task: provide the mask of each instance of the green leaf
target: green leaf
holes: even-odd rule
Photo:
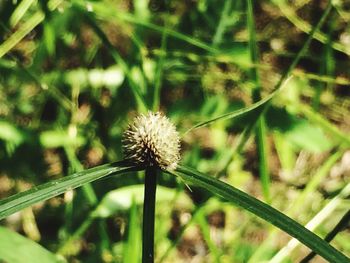
[[[138,212],[137,205],[133,201],[130,209],[128,229],[128,235],[127,240],[123,245],[123,262],[126,263],[135,263],[140,262],[141,258],[141,254],[140,252],[142,248],[141,240],[141,236],[142,228],[141,219]]]
[[[43,184],[39,186],[4,199],[0,201],[0,220],[10,215],[36,203],[42,201],[46,200],[61,194],[67,191],[81,186],[88,183],[112,174],[121,174],[130,171],[140,170],[142,168],[129,165],[122,161],[96,167],[65,177]]]
[[[187,133],[193,130],[210,124],[217,121],[235,118],[243,116],[252,111],[260,109],[262,111],[258,114],[260,115],[269,105],[269,104],[274,97],[284,88],[291,78],[291,77],[284,79],[281,83],[277,88],[277,89],[264,98],[258,101],[247,107],[230,112],[216,117],[203,122],[201,122],[195,125],[185,132]],[[259,119],[257,115],[256,120]]]
[[[201,127],[206,126],[214,122],[221,120],[236,118],[240,116],[242,116],[252,111],[262,107],[266,104],[269,103],[279,90],[276,90],[269,95],[265,98],[247,107],[230,112],[216,117],[203,122],[201,122],[195,125],[185,132],[187,133],[193,130]]]
[[[141,185],[135,185],[123,187],[109,192],[107,193],[93,213],[93,217],[100,217],[104,218],[112,215],[119,211],[122,211],[130,209],[134,201],[135,205],[142,205],[144,196],[144,184]],[[157,186],[156,203],[163,202],[172,202],[175,198],[181,203],[182,207],[190,207],[192,203],[190,199],[186,194],[182,193],[178,193],[177,190],[162,186]]]
[[[84,145],[85,142],[85,138],[78,134],[77,136],[70,136],[68,132],[69,131],[59,130],[49,130],[41,133],[39,138],[40,142],[41,145],[46,148],[53,148],[67,146],[76,146],[76,147]]]
[[[61,259],[35,242],[29,239],[24,237],[17,233],[7,229],[3,227],[0,227],[0,234],[1,238],[0,247],[0,262],[32,263],[40,262],[42,263],[65,262],[65,260]]]
[[[24,15],[30,7],[33,4],[34,0],[24,0],[20,2],[19,3],[17,7],[12,14],[10,18],[10,24],[11,28],[14,28]]]
[[[279,131],[290,143],[308,151],[317,153],[328,150],[332,145],[330,141],[325,135],[322,129],[318,125],[310,123],[306,120],[296,116],[283,109],[274,108],[270,108],[267,114],[267,121],[270,128]]]
[[[7,39],[0,45],[0,58],[2,57],[12,49],[17,44],[28,34],[38,25],[44,20],[45,16],[42,12],[39,11],[33,15],[23,24],[22,24],[20,28]]]
[[[318,254],[330,262],[339,263],[349,262],[349,258],[344,255],[319,237],[292,219],[272,207],[253,197],[219,180],[199,172],[193,169],[183,166],[179,166],[176,170],[185,181],[194,185],[202,187],[216,195],[217,195],[234,204],[248,211],[269,222],[297,239]]]
[[[24,142],[25,141],[26,133],[22,130],[17,127],[11,123],[3,120],[1,120],[0,123],[0,139],[10,142],[16,145],[17,146]]]

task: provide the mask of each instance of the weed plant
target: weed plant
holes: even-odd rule
[[[349,207],[350,85],[350,33],[349,29],[350,9],[346,1],[260,1],[200,0],[196,1],[114,0],[89,1],[81,0],[23,0],[0,2],[0,233],[0,262],[214,262],[308,262],[315,257],[315,262],[350,262]],[[166,151],[155,151],[161,124],[154,126],[157,132],[141,137],[146,146],[134,159],[135,138],[124,132],[136,116],[161,111],[176,126],[181,144],[181,161],[177,153],[164,157],[172,149],[177,149],[177,134],[171,127],[171,136],[161,140]]]

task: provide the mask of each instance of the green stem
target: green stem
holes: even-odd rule
[[[157,175],[157,167],[147,167],[145,175],[145,189],[144,196],[143,219],[143,225],[142,240],[143,244],[142,251],[142,263],[154,263],[154,234],[155,212],[155,199],[156,195]]]
[[[270,179],[268,161],[267,133],[266,129],[265,118],[264,114],[262,114],[257,122],[257,125],[255,133],[256,135],[256,142],[258,154],[259,164],[259,169],[260,179],[265,201],[269,203],[270,201]],[[258,50],[256,38],[255,25],[254,15],[253,8],[253,0],[247,0],[247,25],[249,33],[249,43],[250,54],[251,60],[254,65],[258,65],[259,61],[258,56]],[[252,67],[250,71],[251,78],[255,83],[252,95],[254,103],[258,102],[261,98],[261,87],[257,67]]]

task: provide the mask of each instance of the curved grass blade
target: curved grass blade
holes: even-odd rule
[[[195,125],[186,131],[185,134],[193,130],[210,124],[216,121],[229,119],[234,118],[245,115],[249,112],[259,108],[270,102],[280,90],[284,87],[285,87],[288,82],[292,77],[291,75],[290,77],[285,80],[281,86],[266,97],[251,105],[247,107],[228,113],[219,116],[203,122],[201,122]]]
[[[307,39],[293,61],[289,66],[278,82],[275,86],[274,91],[270,95],[263,99],[255,103],[248,107],[229,113],[225,114],[204,122],[199,123],[188,130],[186,133],[192,130],[209,124],[218,120],[222,120],[237,117],[255,109],[259,107],[263,107],[263,109],[257,116],[255,122],[257,122],[260,116],[265,112],[268,107],[269,103],[276,93],[282,89],[291,77],[290,75],[306,51],[315,33],[322,26],[330,12],[332,8],[331,2],[329,2],[319,21],[315,27],[311,31]]]
[[[114,20],[116,19],[148,28],[157,32],[164,33],[174,38],[181,40],[206,51],[215,54],[220,52],[220,50],[192,36],[184,34],[166,27],[157,25],[153,23],[143,20],[137,17],[130,13],[124,11],[119,11],[113,8],[106,7],[98,3],[90,2],[90,5],[98,17],[104,20]],[[75,3],[76,5],[80,5],[81,7],[86,9],[86,7],[79,4],[80,3]]]
[[[78,173],[49,182],[20,193],[11,196],[0,201],[0,220],[10,215],[38,202],[46,200],[61,194],[69,190],[82,186],[83,184],[91,182],[112,174],[118,174],[134,170],[138,170],[142,168],[129,165],[125,161],[98,166]]]
[[[262,114],[257,123],[257,126],[255,132],[255,140],[256,142],[258,155],[260,180],[264,196],[265,201],[269,203],[270,201],[270,178],[268,160],[269,150],[268,152],[267,134],[266,123],[264,114]],[[249,40],[248,45],[249,45],[251,61],[255,64],[259,63],[257,42],[256,38],[255,25],[254,13],[253,8],[253,0],[247,0],[247,27],[249,34]],[[258,71],[256,67],[252,67],[250,70],[251,79],[252,79],[255,85],[252,91],[252,97],[254,102],[261,100],[261,88],[260,79]]]
[[[144,112],[148,110],[147,104],[140,88],[134,81],[132,77],[130,69],[127,62],[122,58],[116,48],[112,44],[109,40],[107,36],[96,22],[95,17],[91,13],[86,11],[78,5],[75,5],[75,10],[83,15],[87,22],[95,33],[100,39],[111,55],[115,61],[121,68],[126,76],[129,84],[137,102],[139,106],[139,110]]]
[[[274,208],[251,196],[221,181],[190,168],[183,166],[178,166],[176,175],[178,175],[187,182],[202,187],[223,198],[269,222],[297,239],[318,254],[330,262],[338,263],[349,262],[350,259],[337,250],[319,237],[295,221]]]

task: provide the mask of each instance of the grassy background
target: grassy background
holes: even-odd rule
[[[263,200],[304,224],[310,223],[318,235],[325,236],[349,209],[349,190],[350,144],[349,37],[350,7],[344,2],[334,3],[322,28],[316,31],[308,49],[290,73],[291,77],[281,92],[275,96],[271,105],[258,121],[259,109],[233,119],[216,121],[206,126],[186,132],[196,124],[250,105],[271,93],[283,74],[295,61],[296,56],[327,7],[327,1],[296,1],[292,4],[282,1],[142,1],[23,0],[0,2],[0,198],[5,197],[33,186],[97,165],[122,159],[121,136],[129,120],[139,112],[161,110],[174,121],[182,135],[182,163],[217,177]],[[49,250],[64,256],[69,262],[139,262],[141,241],[142,173],[131,173],[93,183],[22,211],[7,218],[1,224],[24,235],[24,253],[33,250],[32,239]],[[309,250],[301,246],[286,252],[289,237],[255,217],[210,196],[207,192],[194,188],[190,191],[172,176],[164,174],[159,178],[156,230],[156,262],[259,262],[273,258],[274,262],[298,262]],[[349,230],[338,233],[332,244],[346,254],[350,254]],[[18,248],[17,243],[0,241],[3,251]],[[45,252],[39,256],[44,263]],[[10,235],[4,227],[3,234]]]

